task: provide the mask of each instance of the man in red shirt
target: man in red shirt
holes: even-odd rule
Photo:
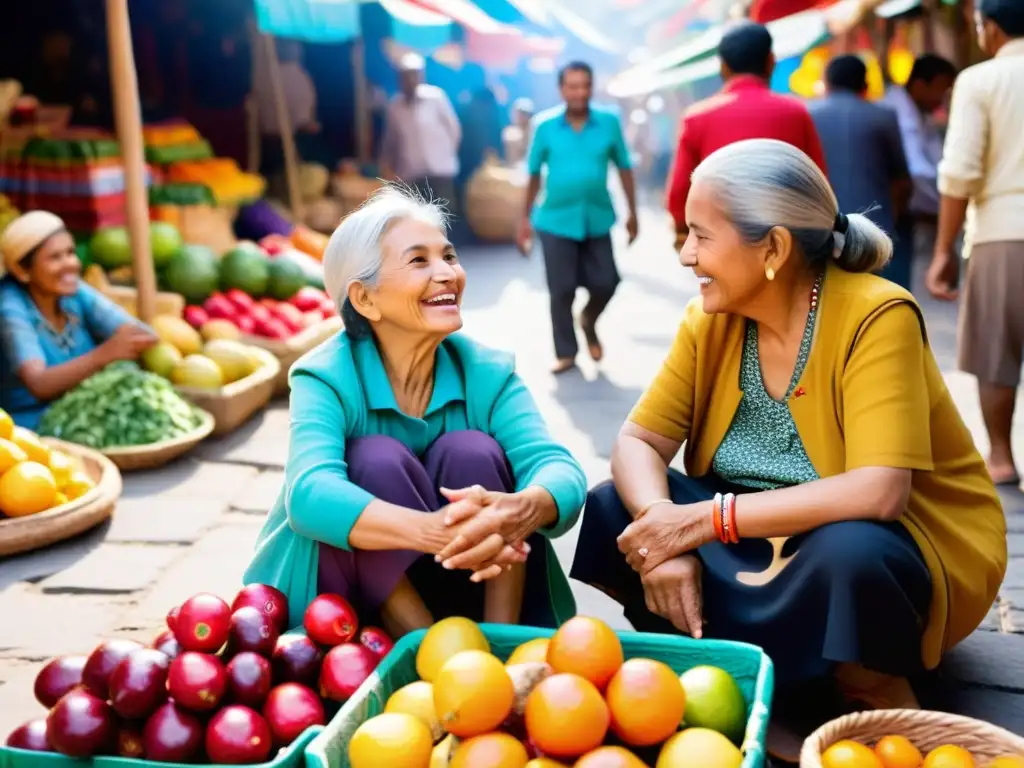
[[[729,144],[746,139],[767,138],[785,141],[803,151],[825,172],[825,160],[817,131],[806,107],[797,98],[770,92],[769,82],[775,63],[772,51],[772,39],[767,27],[745,21],[724,34],[719,45],[722,77],[725,83],[721,92],[690,107],[682,117],[676,154],[667,192],[666,206],[675,221],[678,244],[686,237],[685,208],[693,171],[708,155]]]

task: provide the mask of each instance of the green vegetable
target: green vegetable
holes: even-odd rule
[[[98,449],[151,444],[184,436],[196,430],[203,421],[201,412],[181,397],[166,378],[141,370],[135,363],[115,363],[94,375],[53,403],[43,416],[39,430],[41,434]]]

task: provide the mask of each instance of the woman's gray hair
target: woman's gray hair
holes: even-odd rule
[[[775,226],[789,230],[804,256],[810,263],[822,263],[831,256],[843,270],[853,272],[872,272],[884,267],[892,255],[892,240],[862,213],[851,213],[841,216],[835,195],[823,173],[806,154],[785,142],[767,139],[753,139],[734,143],[712,153],[694,171],[692,181],[710,186],[728,217],[746,242],[760,243]]]
[[[357,337],[369,334],[370,328],[366,319],[355,310],[348,298],[349,287],[357,282],[371,288],[377,284],[383,259],[382,244],[384,238],[391,228],[400,221],[415,220],[430,224],[445,233],[448,222],[448,214],[442,203],[425,198],[413,188],[388,183],[370,196],[359,208],[345,216],[330,238],[324,252],[323,263],[325,289],[340,311],[349,335]]]

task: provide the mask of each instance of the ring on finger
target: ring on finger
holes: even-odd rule
[[[646,558],[649,554],[649,549],[646,547],[642,547],[638,549],[637,553],[640,558]]]

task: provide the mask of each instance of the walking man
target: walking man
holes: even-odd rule
[[[994,483],[1018,486],[1020,480],[1011,447],[1011,429],[1024,349],[1024,190],[1024,37],[1024,4],[1019,0],[979,0],[976,5],[976,22],[980,47],[993,58],[963,70],[954,85],[944,154],[938,170],[938,184],[941,195],[937,238],[933,258],[926,278],[928,290],[939,299],[956,299],[959,263],[954,251],[955,239],[964,224],[964,253],[969,256],[959,317],[958,366],[977,377],[981,406],[990,442],[988,467]]]
[[[637,236],[635,186],[628,152],[618,116],[590,104],[594,78],[590,65],[574,61],[559,72],[559,84],[564,105],[536,115],[528,157],[529,180],[524,214],[518,229],[517,244],[524,254],[529,253],[534,228],[537,232],[543,251],[549,293],[556,362],[552,370],[557,374],[573,369],[579,348],[571,309],[578,287],[585,287],[590,298],[579,319],[591,358],[599,362],[604,353],[596,331],[597,320],[613,296],[619,282],[610,233],[616,217],[608,186],[609,162],[617,166],[630,211],[626,224],[630,244]],[[537,200],[542,187],[541,174],[546,169],[542,196]]]

